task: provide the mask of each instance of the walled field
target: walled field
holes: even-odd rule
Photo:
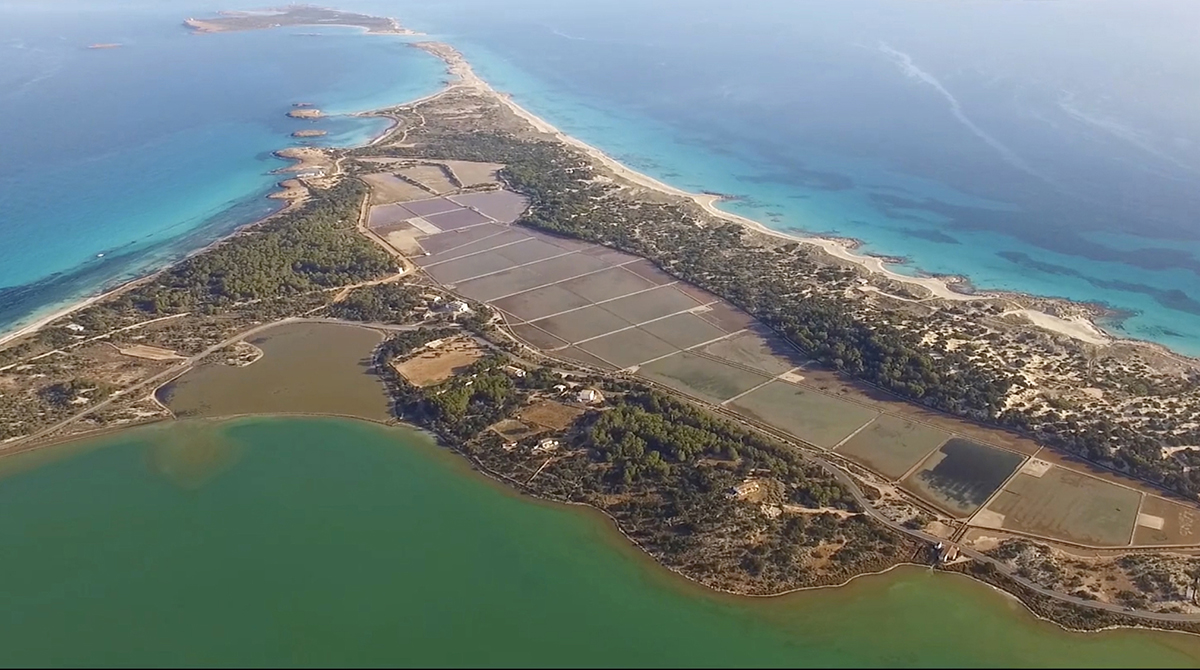
[[[374,205],[387,204],[425,198],[429,195],[426,191],[400,179],[390,173],[363,174],[362,178],[371,188],[371,198],[370,203]]]
[[[768,381],[770,377],[741,369],[687,352],[681,352],[641,367],[638,371],[639,375],[714,404],[722,402]]]
[[[433,165],[418,165],[413,167],[401,168],[397,172],[419,183],[435,193],[442,194],[456,190],[456,186],[448,179],[442,167]]]
[[[570,406],[554,401],[541,401],[519,411],[518,416],[522,421],[552,430],[562,430],[570,426],[585,411],[581,408]]]
[[[630,323],[595,304],[575,311],[531,322],[534,325],[568,342],[573,343],[601,336],[614,331],[631,327]]]
[[[898,479],[949,438],[949,433],[901,418],[888,415],[880,415],[875,421],[837,448],[838,453],[892,479]]]
[[[504,166],[499,164],[489,163],[449,160],[443,162],[455,175],[459,181],[464,187],[494,184],[499,184],[495,173]]]
[[[472,193],[452,196],[451,200],[465,207],[473,208],[498,222],[511,223],[517,220],[528,207],[529,203],[525,197],[510,191],[492,191],[485,193]]]
[[[411,384],[421,387],[441,382],[460,372],[485,355],[484,351],[473,339],[462,337],[445,341],[435,349],[423,351],[415,356],[404,361],[395,364],[395,369]]]
[[[1134,534],[1134,544],[1143,545],[1191,545],[1200,544],[1200,509],[1153,495],[1146,495],[1143,499]]]
[[[637,259],[625,266],[633,273],[655,284],[668,284],[677,281],[676,279],[657,267],[650,261],[643,259]],[[632,261],[635,257],[629,256]]]
[[[118,349],[120,353],[127,356],[146,359],[155,361],[172,360],[185,358],[172,350],[148,345],[137,344]]]
[[[1023,461],[1022,455],[961,438],[952,438],[926,458],[919,469],[903,481],[904,486],[917,495],[951,514],[966,516],[976,511],[995,492]]]
[[[766,337],[756,332],[745,332],[707,345],[701,348],[702,352],[710,356],[722,359],[773,375],[782,374],[797,367],[799,362],[779,354],[789,351],[778,338]],[[705,314],[698,314],[699,318],[705,318]]]
[[[422,200],[407,202],[402,205],[404,209],[410,212],[415,216],[426,216],[461,209],[460,205],[446,198],[439,197],[435,198],[429,198]]]
[[[827,449],[832,447],[875,417],[877,412],[818,392],[814,390],[780,381],[774,381],[727,404],[728,408],[749,417],[777,427],[807,442]]]
[[[533,320],[591,305],[590,301],[568,290],[558,284],[532,290],[495,301],[493,305],[515,318],[524,321]]]
[[[443,254],[448,252],[461,250],[464,246],[484,240],[494,240],[498,236],[508,233],[512,233],[511,229],[500,224],[485,224],[467,229],[460,229],[448,234],[426,237],[421,240],[422,248],[431,254]]]
[[[442,231],[446,231],[463,228],[490,222],[487,217],[477,212],[467,209],[460,209],[446,212],[428,215],[423,217]]]
[[[1128,544],[1137,518],[1141,495],[1137,492],[1116,484],[1051,465],[1032,462],[1030,466],[1023,469],[988,506],[984,516],[987,523],[1005,529],[1058,538],[1087,545],[1119,546]]]
[[[630,368],[643,362],[669,355],[677,351],[677,347],[659,338],[640,328],[629,328],[587,341],[576,345],[581,349],[610,362],[620,368]]]
[[[640,328],[680,349],[688,349],[704,343],[727,337],[727,333],[689,313],[683,313],[646,323]]]
[[[566,347],[568,343],[534,326],[527,324],[519,323],[516,325],[512,325],[509,329],[520,339],[535,348],[545,350],[554,350]]]
[[[489,427],[494,432],[509,441],[515,442],[536,434],[541,431],[535,426],[531,426],[514,419],[504,419]]]
[[[603,308],[632,323],[640,323],[661,317],[665,315],[700,307],[700,303],[671,286],[662,286],[655,289],[609,301],[604,303]]]
[[[578,362],[602,370],[613,371],[619,369],[623,366],[604,360],[598,358],[592,354],[575,347],[567,347],[553,352],[555,356]]]
[[[609,248],[503,223],[518,217],[528,204],[517,194],[498,191],[426,199],[395,206],[445,228],[460,227],[418,238],[426,254],[412,259],[432,278],[466,297],[494,304],[515,337],[551,356],[608,371],[624,370],[725,408],[861,463],[887,477],[903,479],[901,486],[949,513],[966,517],[977,510],[1040,445],[1025,437],[949,417],[820,368],[744,312],[706,292],[682,282],[647,261]],[[1136,533],[1145,543],[1174,543],[1189,527],[1180,510],[1165,502],[1161,515],[1147,510]],[[1112,537],[1112,529],[1088,529],[1073,521],[1026,522],[1015,512],[1010,523],[1043,524],[1047,534],[1066,539],[1078,536]],[[1055,500],[1038,503],[1053,520]],[[985,523],[993,509],[977,516]]]
[[[611,300],[656,286],[656,284],[630,271],[629,265],[623,265],[592,274],[563,281],[559,286],[593,302],[598,302]]]

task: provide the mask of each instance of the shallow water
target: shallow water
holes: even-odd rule
[[[355,326],[320,323],[292,323],[267,329],[246,340],[263,351],[259,359],[247,366],[232,366],[219,362],[205,364],[191,370],[158,391],[158,397],[179,417],[209,417],[242,414],[329,414],[385,421],[391,417],[388,400],[380,379],[371,372],[371,354],[383,337],[379,332]]]
[[[848,587],[767,600],[719,596],[685,582],[648,561],[596,514],[519,497],[467,469],[462,461],[415,432],[344,420],[292,418],[165,424],[66,448],[0,459],[0,551],[6,568],[0,576],[0,642],[11,665],[273,665],[775,665],[1013,665],[1194,666],[1200,658],[1200,641],[1185,636],[1140,632],[1075,635],[1037,621],[1013,601],[971,581],[915,568],[855,581]]]
[[[1064,0],[1053,3],[972,3],[865,0],[844,3],[736,2],[729,0],[588,3],[470,0],[343,0],[340,7],[390,15],[463,49],[483,76],[539,115],[635,167],[681,187],[736,195],[726,206],[781,230],[828,233],[861,239],[866,250],[909,260],[898,271],[961,274],[979,286],[1104,303],[1122,315],[1108,329],[1200,355],[1200,230],[1194,225],[1200,170],[1200,134],[1191,93],[1200,59],[1185,27],[1200,20],[1198,5],[1148,0],[1146,12],[1119,0]],[[0,51],[6,60],[0,114],[8,138],[0,168],[0,328],[158,264],[268,211],[270,152],[291,142],[283,108],[302,99],[341,112],[393,104],[434,91],[444,75],[435,59],[401,46],[404,40],[322,29],[322,38],[302,36],[313,28],[201,37],[187,35],[179,20],[229,7],[219,0],[192,0],[186,7],[138,0],[11,0],[0,5]],[[327,120],[331,144],[355,144],[380,128],[380,121]],[[82,45],[111,40],[128,44],[119,50],[88,51]]]
[[[263,198],[282,177],[270,172],[288,165],[271,152],[307,142],[289,137],[293,131],[315,127],[329,133],[308,143],[342,146],[362,144],[388,127],[386,119],[337,116],[314,122],[286,118],[293,102],[310,102],[335,115],[408,101],[437,89],[444,74],[441,62],[391,36],[364,36],[349,28],[305,28],[257,33],[193,35],[180,23],[193,9],[173,3],[142,7],[120,3],[16,3],[0,3],[0,132],[4,137],[0,163],[0,333],[40,313],[161,265],[275,209],[279,203]],[[121,42],[119,49],[90,50],[87,44]]]
[[[677,187],[732,194],[728,208],[782,230],[828,233],[863,240],[865,250],[909,260],[896,270],[966,275],[976,286],[1105,303],[1126,316],[1107,325],[1115,332],[1158,342],[1200,355],[1200,230],[1194,225],[1200,182],[1200,126],[1194,114],[1193,81],[1200,77],[1200,56],[1185,27],[1200,19],[1200,6],[1153,0],[1138,7],[1112,0],[1031,3],[868,0],[840,3],[617,1],[600,5],[523,0],[498,5],[477,0],[426,3],[363,1],[356,5],[397,14],[461,47],[484,78],[560,128]]]

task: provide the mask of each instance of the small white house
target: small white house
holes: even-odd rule
[[[452,314],[462,314],[470,311],[469,307],[465,302],[459,301],[453,301],[448,303],[446,307],[447,311]]]
[[[543,453],[556,450],[561,446],[559,440],[550,438],[546,438],[539,441],[538,445],[532,450],[535,453]]]
[[[604,398],[599,390],[588,388],[579,391],[577,395],[578,401],[585,404],[591,404],[603,402]]]

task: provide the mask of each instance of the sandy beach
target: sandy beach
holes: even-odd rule
[[[407,103],[401,106],[415,105],[456,87],[465,87],[494,96],[514,113],[538,130],[582,151],[621,178],[635,185],[691,200],[711,215],[742,225],[761,234],[818,247],[831,256],[857,265],[894,281],[922,287],[935,299],[966,301],[1000,295],[986,292],[967,294],[956,291],[945,278],[908,276],[889,269],[881,257],[855,253],[853,240],[794,235],[770,229],[758,221],[720,209],[717,205],[723,198],[719,195],[693,193],[675,187],[624,165],[597,148],[565,133],[513,101],[509,95],[499,92],[477,75],[459,52],[449,45],[438,42],[411,42],[412,46],[427,51],[443,60],[452,79],[441,91]],[[1085,317],[1064,318],[1033,309],[1019,309],[1007,313],[1020,315],[1038,327],[1094,345],[1111,344],[1115,339]],[[51,322],[125,290],[139,280],[57,310],[18,329],[0,336],[0,345],[38,330]],[[280,169],[281,174],[314,168],[333,169],[335,165],[322,150],[309,147],[290,147],[276,152],[277,156],[294,161],[293,165]],[[321,115],[320,111],[305,103],[295,106],[288,116]],[[292,190],[284,186],[284,191],[276,194],[276,198],[293,199]],[[362,116],[388,116],[384,110],[357,113]],[[389,129],[367,144],[374,144],[391,134]],[[199,30],[194,21],[189,19],[188,25]]]
[[[947,279],[932,277],[914,277],[889,270],[881,257],[854,253],[854,240],[793,235],[770,229],[758,221],[720,209],[717,205],[723,198],[718,195],[693,193],[677,188],[622,164],[599,149],[565,133],[513,101],[509,95],[497,91],[475,74],[469,63],[451,46],[436,42],[414,42],[413,46],[424,49],[446,61],[450,74],[458,79],[447,87],[465,87],[493,95],[515,114],[530,123],[534,128],[586,153],[615,174],[633,184],[672,195],[691,199],[711,215],[740,224],[765,235],[818,247],[831,256],[857,265],[895,281],[922,287],[930,292],[933,298],[956,301],[969,301],[1000,295],[986,292],[967,294],[953,290]],[[1036,310],[1014,310],[1040,328],[1096,345],[1110,344],[1114,339],[1088,319],[1081,317],[1066,319]]]

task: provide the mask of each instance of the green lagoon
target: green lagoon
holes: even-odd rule
[[[304,417],[164,424],[0,460],[0,665],[618,665],[815,665],[970,665],[1191,666],[1200,665],[1200,637],[1131,631],[1072,635],[1034,618],[1013,601],[967,579],[912,568],[854,581],[850,586],[773,599],[734,598],[705,591],[661,569],[630,546],[597,514],[522,498],[470,471],[463,461],[414,432],[347,420]]]

